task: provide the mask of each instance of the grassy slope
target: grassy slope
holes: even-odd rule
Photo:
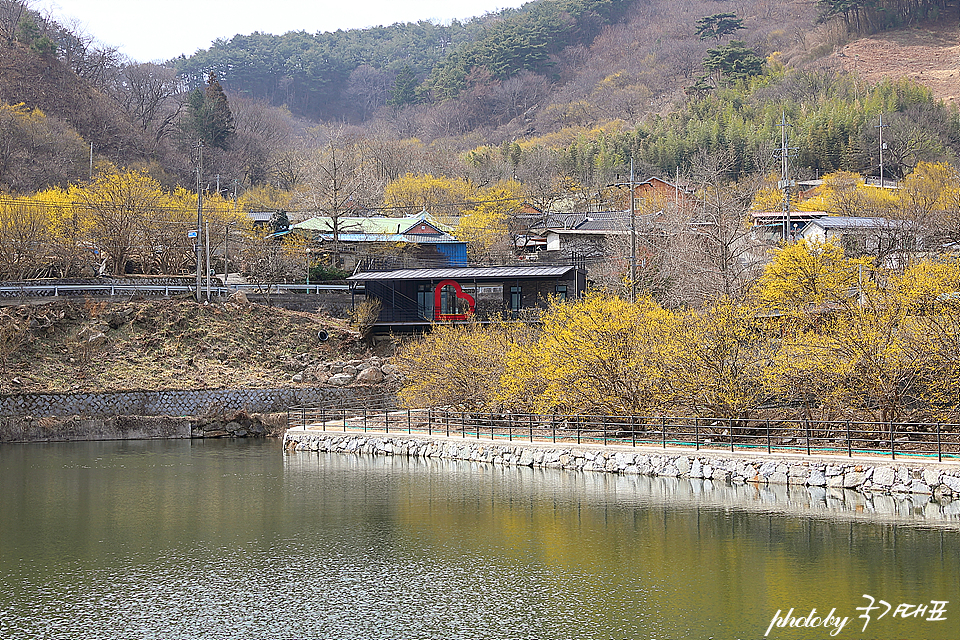
[[[11,353],[0,379],[0,392],[153,389],[221,388],[236,386],[256,387],[290,384],[291,375],[311,363],[360,357],[364,352],[359,335],[342,320],[258,305],[220,304],[200,305],[188,300],[166,300],[129,303],[60,303],[7,310],[35,327],[26,333],[26,340]],[[87,327],[105,332],[106,342],[92,345],[77,337]],[[321,343],[316,336],[320,328],[329,332],[330,340]]]

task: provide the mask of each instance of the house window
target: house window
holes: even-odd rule
[[[555,285],[555,294],[557,298],[561,301],[567,301],[567,285]]]
[[[510,311],[519,311],[521,307],[522,298],[522,294],[521,287],[517,286],[510,287]]]
[[[433,311],[434,291],[432,286],[428,284],[418,284],[417,289],[417,301],[418,315],[423,319],[433,320]]]

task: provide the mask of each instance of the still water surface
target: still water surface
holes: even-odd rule
[[[745,492],[742,500],[690,502],[689,487],[678,481],[486,466],[452,462],[310,454],[284,455],[277,441],[143,441],[0,446],[0,638],[238,638],[505,638],[761,639],[776,611],[824,615],[832,609],[851,619],[838,638],[960,638],[960,535],[954,523],[934,526],[785,513]],[[947,600],[946,621],[876,619],[862,632],[863,593],[897,604]],[[828,630],[774,629],[769,638],[829,639]]]

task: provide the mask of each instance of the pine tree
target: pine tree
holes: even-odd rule
[[[184,128],[187,134],[200,138],[208,146],[224,150],[228,147],[234,132],[234,119],[226,96],[218,80],[216,73],[210,73],[207,86],[204,91],[198,89],[191,94],[188,101],[188,121]]]

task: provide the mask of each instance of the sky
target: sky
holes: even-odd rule
[[[454,19],[463,20],[503,8],[519,7],[528,0],[339,0],[200,0],[28,0],[28,6],[77,31],[91,36],[102,45],[117,48],[121,53],[138,62],[162,61],[208,48],[214,40],[257,31],[279,35],[291,31],[301,30],[312,33],[426,20],[447,23]]]

